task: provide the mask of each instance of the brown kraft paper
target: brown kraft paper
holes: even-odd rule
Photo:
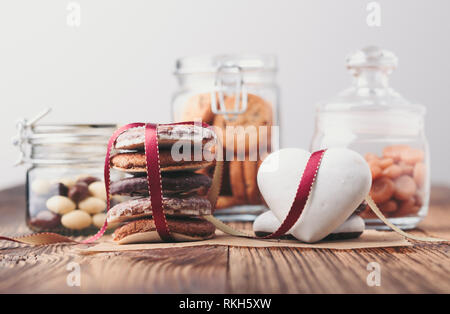
[[[218,231],[215,237],[207,240],[191,242],[161,243],[149,243],[120,245],[112,241],[111,235],[104,236],[100,241],[103,241],[87,248],[78,248],[79,254],[92,254],[104,252],[134,251],[139,250],[164,249],[200,246],[215,246],[219,245],[241,247],[266,248],[274,247],[275,248],[282,248],[284,247],[297,248],[333,249],[340,250],[394,247],[402,247],[413,246],[404,237],[394,232],[386,231],[366,230],[360,237],[355,239],[328,241],[323,241],[311,244],[300,242],[296,240],[265,240],[232,236]]]

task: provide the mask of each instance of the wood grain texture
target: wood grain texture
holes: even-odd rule
[[[33,247],[0,241],[0,292],[45,293],[51,292],[66,293],[275,293],[450,293],[450,270],[449,245],[417,243],[411,248],[368,249],[352,250],[331,250],[276,248],[243,248],[219,246],[105,253],[90,255],[78,255],[71,245],[56,244],[47,246]],[[24,187],[0,191],[0,233],[9,236],[29,233],[24,223],[25,212]],[[435,190],[429,215],[415,232],[421,234],[450,238],[450,189],[440,188]],[[381,287],[371,287],[365,282],[368,274],[367,265],[371,262],[378,262],[381,268]],[[81,271],[81,287],[67,286],[68,264],[72,262],[79,263]],[[250,230],[251,225],[244,223],[234,223],[234,227]]]

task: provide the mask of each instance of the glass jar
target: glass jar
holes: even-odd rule
[[[392,89],[389,85],[389,76],[397,66],[397,57],[391,52],[375,47],[367,47],[350,55],[347,60],[347,67],[354,78],[353,85],[328,102],[320,104],[317,109],[316,126],[311,146],[312,150],[334,147],[346,147],[362,153],[369,165],[372,173],[372,186],[370,194],[383,213],[393,223],[403,229],[412,229],[426,216],[428,209],[430,186],[428,146],[424,130],[425,109],[422,105],[412,104]],[[388,229],[367,207],[361,214],[369,228]]]
[[[279,94],[275,79],[276,71],[276,57],[268,55],[221,55],[219,56],[188,57],[177,60],[175,75],[178,79],[179,87],[173,96],[172,105],[172,117],[175,122],[186,121],[200,121],[213,125],[218,135],[222,138],[225,160],[224,173],[221,192],[216,208],[216,215],[227,221],[251,221],[259,214],[267,209],[257,187],[256,178],[257,171],[262,159],[271,151],[279,148],[278,102]]]
[[[19,135],[14,143],[20,148],[21,154],[20,163],[29,165],[26,180],[26,195],[27,203],[26,222],[29,228],[37,232],[54,232],[66,235],[84,235],[95,234],[105,221],[106,193],[103,178],[104,161],[108,140],[117,126],[110,124],[95,125],[83,124],[44,124],[28,123],[24,120],[18,123]]]

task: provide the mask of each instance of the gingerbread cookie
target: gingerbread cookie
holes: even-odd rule
[[[187,103],[183,107],[179,122],[186,121],[197,121],[201,120],[201,121],[209,124],[213,122],[214,116],[211,107],[211,93],[204,93],[195,95],[188,99]]]
[[[257,175],[257,161],[246,161],[241,162],[243,163],[243,168],[245,187],[246,198],[249,204],[259,204],[261,203],[256,179]]]
[[[223,209],[245,204],[245,200],[237,198],[237,197],[225,195],[223,195],[218,197],[216,205],[216,209]]]
[[[163,197],[163,207],[165,215],[178,216],[195,216],[211,214],[211,203],[205,198],[197,196],[184,197],[186,198],[176,197]],[[107,218],[108,223],[122,222],[144,217],[148,217],[152,215],[151,199],[147,197],[145,198],[133,199],[117,204],[108,211]]]
[[[222,176],[222,180],[220,190],[220,195],[232,195],[231,188],[229,170],[229,162],[224,162],[223,165]],[[213,177],[214,169],[214,167],[206,167],[208,168],[203,168],[195,172],[206,175],[211,178]]]
[[[265,145],[270,146],[271,127],[273,122],[272,105],[260,97],[252,94],[247,94],[247,108],[245,112],[232,119],[227,120],[225,116],[221,114],[216,115],[214,121],[214,126],[220,128],[222,133],[222,142],[228,151],[232,149],[235,153],[245,147],[245,152],[249,152],[251,148],[256,151],[259,145]],[[235,96],[225,97],[225,105],[226,109],[230,110],[234,109],[235,103]],[[261,142],[262,139],[266,142]]]
[[[211,223],[200,218],[185,218],[181,220],[174,218],[169,218],[167,221],[168,228],[173,238],[177,241],[195,241],[208,239],[214,236],[215,230],[215,226]],[[156,230],[156,227],[153,219],[142,219],[133,221],[132,221],[116,229],[113,236],[113,240],[120,244],[125,244],[145,242],[160,242],[161,240]]]
[[[234,160],[229,162],[230,185],[233,197],[234,197],[239,200],[246,200],[246,190],[244,172],[243,166],[243,162],[241,161]]]
[[[187,161],[185,160],[178,161],[173,158],[171,150],[161,150],[159,153],[161,171],[180,171],[197,170],[212,165],[214,161],[208,161],[204,154],[194,154],[194,150],[191,150],[190,158]],[[126,153],[121,153],[114,155],[111,159],[111,166],[115,169],[126,172],[135,173],[146,173],[146,158],[144,152],[128,152]]]
[[[204,188],[208,189],[211,185],[211,178],[205,175],[189,172],[180,172],[176,173],[172,172],[168,172],[162,173],[162,189],[163,195],[174,195],[176,194],[181,195],[192,194]],[[113,195],[142,196],[148,196],[148,181],[146,177],[135,177],[127,178],[117,181],[111,183],[110,192]]]
[[[232,195],[232,193],[230,179],[229,163],[224,161],[223,166],[222,182],[221,186],[220,195]]]
[[[158,125],[158,143],[160,147],[169,146],[173,145],[175,143],[180,143],[203,144],[210,143],[210,141],[215,141],[215,133],[211,129],[202,127],[201,125],[186,125],[183,124],[179,125]],[[137,127],[135,128],[129,129],[122,133],[116,140],[114,148],[124,150],[144,150],[145,132],[144,127]]]

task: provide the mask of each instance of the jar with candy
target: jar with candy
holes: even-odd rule
[[[21,151],[19,163],[29,165],[26,180],[26,195],[27,203],[26,222],[29,228],[38,232],[54,232],[67,235],[86,235],[96,233],[105,221],[106,193],[103,178],[103,167],[108,139],[114,131],[116,126],[111,124],[94,125],[82,124],[37,124],[37,119],[30,122],[23,120],[18,123],[19,134],[14,141]]]
[[[353,76],[353,85],[328,102],[320,104],[317,109],[315,133],[312,140],[312,150],[330,147],[346,147],[359,152],[364,156],[372,171],[372,184],[370,195],[383,213],[392,223],[404,229],[414,228],[427,214],[428,208],[430,186],[428,145],[424,129],[425,108],[418,104],[412,104],[389,86],[389,76],[397,66],[398,59],[392,52],[375,47],[367,47],[350,55],[347,60],[347,68]],[[368,207],[363,205],[364,210],[360,213],[369,228],[383,229],[387,228],[371,211]]]
[[[275,57],[268,55],[221,55],[219,56],[187,57],[177,60],[175,74],[178,80],[179,86],[173,97],[172,106],[172,114],[174,122],[187,121],[201,121],[213,126],[223,143],[224,161],[224,172],[221,191],[217,204],[215,214],[224,220],[252,220],[263,211],[267,209],[258,189],[256,179],[257,171],[262,159],[270,152],[277,149],[279,144],[278,103],[278,88],[276,84],[275,75],[277,70]]]

